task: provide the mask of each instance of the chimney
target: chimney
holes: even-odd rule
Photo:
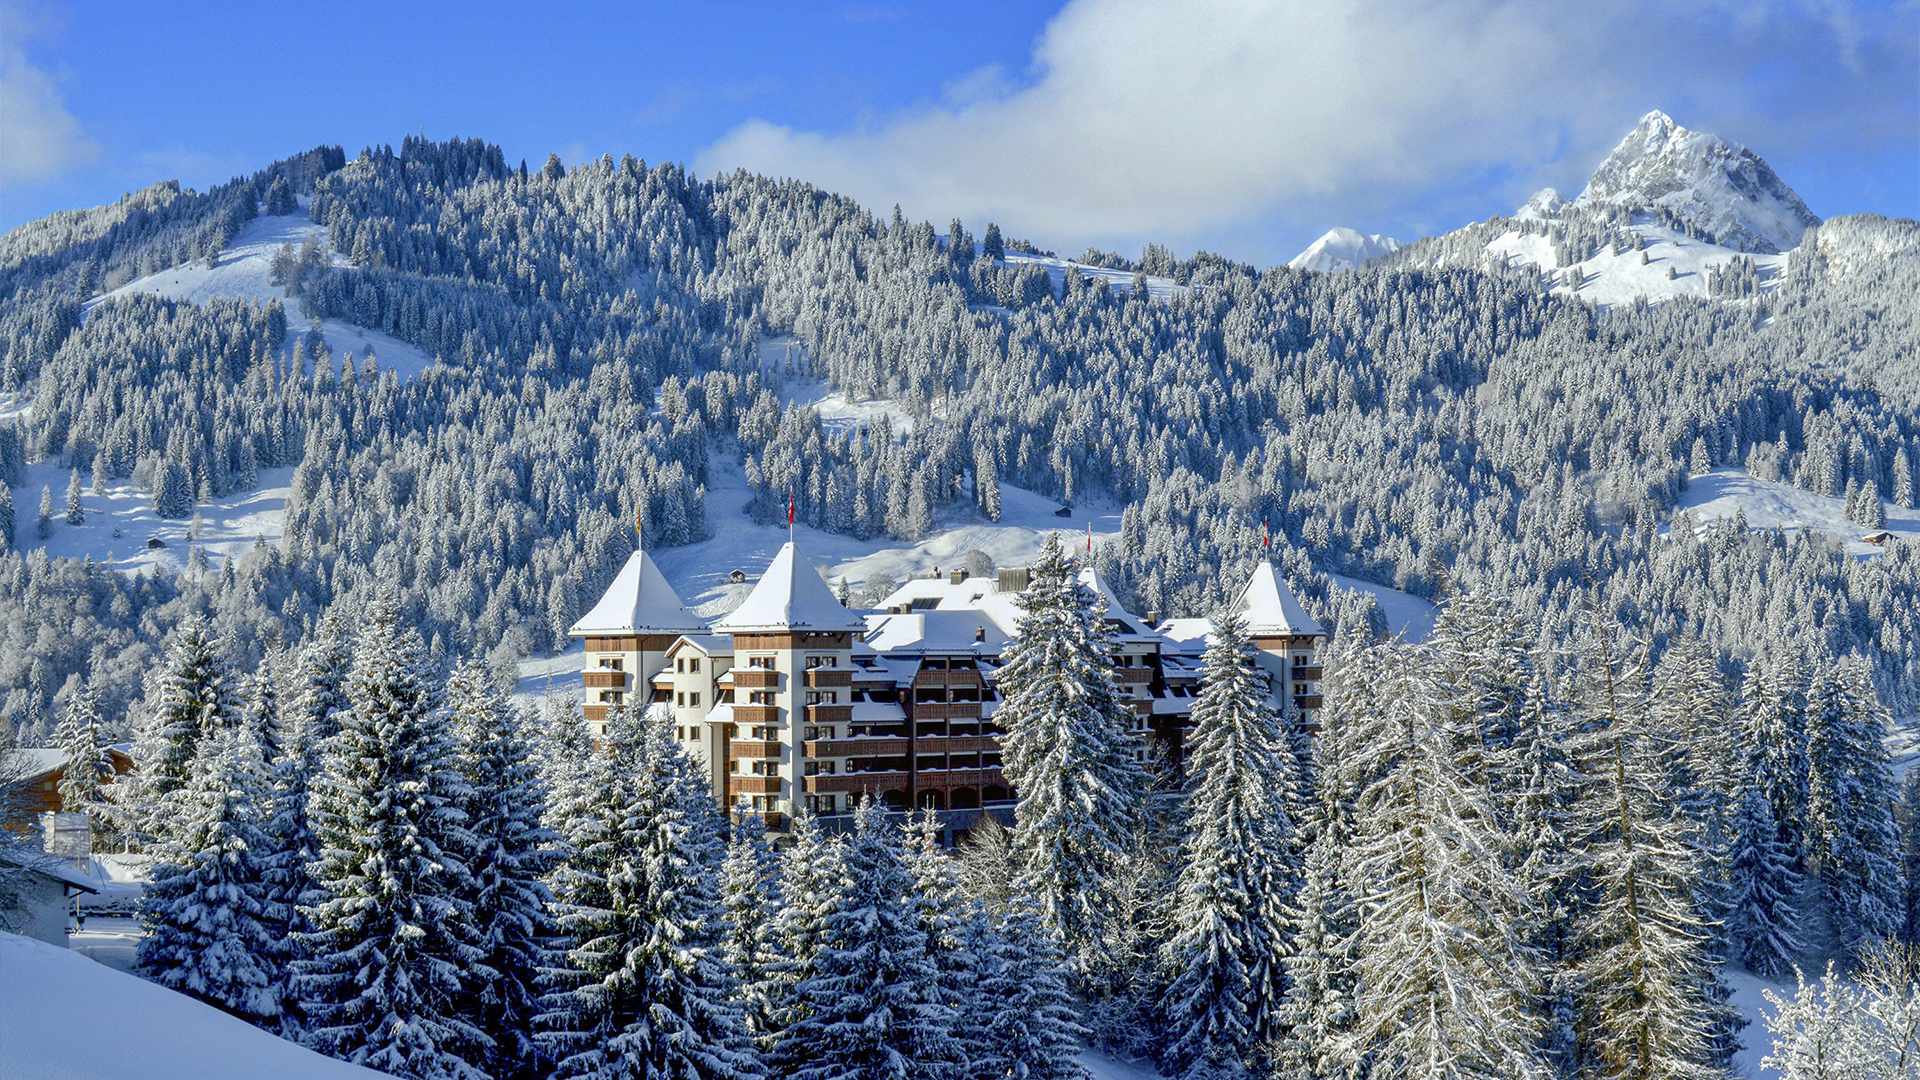
[[[1149,627],[1157,627],[1161,621],[1159,611],[1150,609],[1146,614],[1146,621]]]
[[[940,578],[941,574],[939,567],[936,564],[933,568],[930,574],[930,579],[936,580]]]
[[[997,586],[999,592],[1020,592],[1026,590],[1030,583],[1030,568],[1003,568],[998,571]]]
[[[957,569],[950,572],[950,584],[957,585],[968,579],[968,572],[964,569]]]
[[[985,636],[985,626],[976,626],[975,638],[975,642],[984,642]]]

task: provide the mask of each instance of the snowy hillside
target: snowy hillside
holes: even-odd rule
[[[1334,227],[1286,264],[1292,269],[1336,273],[1352,270],[1365,263],[1397,250],[1403,245],[1396,239],[1376,234],[1368,235],[1346,227]]]
[[[289,329],[304,332],[311,325],[298,298],[286,298],[285,289],[271,282],[271,259],[285,243],[298,248],[311,237],[325,241],[327,229],[302,215],[261,216],[249,221],[211,269],[199,261],[136,279],[88,303],[89,308],[104,299],[138,292],[200,303],[217,298],[245,299],[263,303],[278,299],[285,303]],[[337,359],[350,351],[359,361],[372,352],[381,367],[393,370],[402,378],[410,378],[432,365],[432,359],[416,347],[381,332],[365,329],[337,319],[322,320],[323,335]],[[335,255],[334,265],[345,265],[345,260]]]
[[[1742,252],[1772,254],[1799,246],[1806,229],[1821,222],[1760,157],[1745,147],[1681,127],[1660,110],[1649,112],[1599,167],[1574,205],[1578,207],[1621,207],[1630,211],[1664,209],[1685,223]]]
[[[25,552],[44,547],[52,557],[89,558],[118,570],[134,572],[157,566],[168,575],[186,567],[192,549],[204,550],[209,558],[209,570],[218,571],[223,558],[243,551],[258,542],[277,543],[282,536],[293,468],[261,469],[259,486],[251,491],[233,493],[195,506],[200,526],[193,536],[193,519],[163,519],[154,511],[152,495],[123,480],[107,486],[102,495],[84,489],[80,501],[86,516],[83,524],[69,524],[64,517],[70,472],[43,461],[25,468],[27,484],[11,490],[19,526],[16,546]],[[51,488],[54,506],[48,539],[39,540],[36,528],[40,499],[44,489]],[[148,547],[151,538],[161,539],[164,547]]]
[[[1502,233],[1486,246],[1487,254],[1509,265],[1532,265],[1544,271],[1577,270],[1577,277],[1565,273],[1557,274],[1555,290],[1566,296],[1576,293],[1584,300],[1605,306],[1627,303],[1639,297],[1654,301],[1683,297],[1708,298],[1708,272],[1743,258],[1753,262],[1763,292],[1775,287],[1786,262],[1786,255],[1747,255],[1734,249],[1691,238],[1669,227],[1649,222],[1629,226],[1627,231],[1641,238],[1643,249],[1605,247],[1587,259],[1562,267],[1548,235],[1515,229]]]
[[[1881,555],[1883,548],[1858,541],[1867,530],[1847,519],[1844,499],[1826,497],[1791,485],[1757,479],[1736,468],[1722,468],[1690,479],[1687,489],[1680,497],[1676,512],[1689,511],[1698,525],[1743,514],[1749,529],[1780,528],[1791,532],[1803,527],[1845,540],[1850,553],[1861,556]],[[1920,510],[1900,508],[1887,503],[1887,529],[1896,535],[1895,543],[1920,543]]]
[[[326,1057],[271,1034],[194,999],[99,964],[75,952],[0,931],[0,1080],[259,1080],[373,1080],[386,1075]]]
[[[1131,293],[1134,272],[1090,265],[1053,256],[1029,254],[1011,250],[1003,252],[1003,260],[1008,264],[1031,263],[1042,267],[1047,271],[1052,289],[1057,294],[1062,290],[1067,267],[1077,268],[1084,278],[1104,280],[1111,288],[1122,294]],[[1164,301],[1184,289],[1169,278],[1149,275],[1147,279],[1148,296]]]

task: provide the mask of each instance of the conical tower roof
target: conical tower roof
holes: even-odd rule
[[[1234,607],[1245,618],[1248,633],[1253,636],[1324,635],[1325,631],[1302,607],[1295,596],[1279,578],[1270,562],[1261,560]]]
[[[736,633],[798,630],[811,631],[863,631],[866,623],[861,615],[841,605],[813,566],[790,541],[784,545],[743,603],[713,627],[716,633]]]
[[[634,552],[598,603],[571,627],[570,634],[680,634],[705,632],[706,622],[687,609],[648,554],[642,549]]]

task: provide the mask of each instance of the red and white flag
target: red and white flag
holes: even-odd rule
[[[1270,527],[1266,519],[1263,517],[1263,548],[1271,549],[1271,534]]]
[[[790,489],[789,496],[789,504],[787,509],[788,522],[790,527],[794,524],[795,518],[795,496]]]
[[[1090,555],[1092,551],[1092,541],[1091,524],[1089,523],[1087,527],[1087,553]]]

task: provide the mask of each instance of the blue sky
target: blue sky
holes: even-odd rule
[[[0,0],[0,229],[172,177],[199,188],[324,141],[356,151],[412,132],[483,137],[536,164],[553,150],[570,164],[600,152],[688,162],[703,172],[740,165],[804,178],[943,226],[955,213],[1069,253],[1093,244],[1133,254],[1148,240],[1279,262],[1336,223],[1407,239],[1510,210],[1541,185],[1576,191],[1599,159],[1649,108],[1753,147],[1823,216],[1865,211],[1920,218],[1920,1],[1710,0],[1689,5],[1557,0],[1201,0],[1155,5],[1129,0],[939,3],[460,4],[56,3]]]

